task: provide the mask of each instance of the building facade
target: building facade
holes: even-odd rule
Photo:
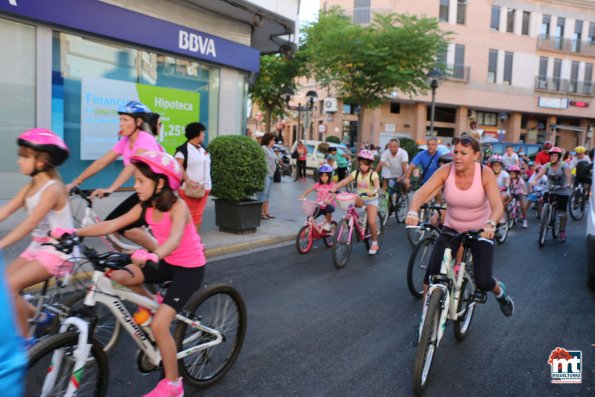
[[[106,153],[118,139],[118,107],[130,100],[140,100],[160,114],[163,128],[159,136],[160,143],[170,152],[184,140],[184,127],[188,122],[199,121],[207,126],[208,140],[223,134],[242,134],[245,127],[248,83],[258,73],[260,52],[277,52],[284,46],[294,46],[299,0],[272,0],[263,5],[251,1],[167,0],[0,0],[0,86],[4,95],[0,98],[0,179],[0,198],[10,197],[28,180],[18,172],[15,140],[20,133],[32,127],[50,128],[64,138],[71,151],[71,157],[60,170],[65,181],[69,182],[94,160]],[[108,186],[123,167],[119,161],[85,183],[84,188]]]
[[[416,0],[324,0],[320,2],[321,10],[340,5],[355,23],[367,24],[372,22],[374,13],[398,12],[437,18],[443,30],[453,32],[452,39],[437,61],[446,66],[446,76],[436,90],[434,131],[445,140],[472,129],[482,132],[485,140],[494,139],[535,143],[551,140],[569,150],[580,143],[592,146],[592,133],[595,122],[593,72],[595,60],[595,2],[586,0]],[[429,89],[426,95],[407,97],[396,92],[379,108],[365,111],[362,141],[382,145],[392,136],[408,137],[422,142],[429,133],[431,94]],[[357,106],[344,103],[333,95],[333,89],[318,89],[318,103],[305,129],[305,138],[318,139],[317,125],[324,122],[327,134],[340,136],[345,142],[355,142],[353,134],[357,131]],[[324,105],[332,105],[334,97],[337,101],[336,111],[326,113]],[[315,88],[315,83],[309,82],[302,87],[302,92]]]

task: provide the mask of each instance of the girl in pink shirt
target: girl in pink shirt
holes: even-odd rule
[[[157,241],[158,248],[151,252],[140,249],[132,254],[132,264],[127,266],[131,273],[124,270],[113,271],[111,279],[139,294],[154,298],[141,284],[146,283],[158,283],[171,280],[172,282],[150,325],[162,358],[165,377],[148,396],[166,395],[177,396],[183,395],[182,378],[179,377],[175,343],[170,331],[170,325],[177,312],[181,311],[194,292],[201,287],[206,260],[204,254],[204,249],[185,202],[177,197],[175,192],[179,189],[183,173],[182,168],[172,156],[163,152],[147,151],[132,156],[130,160],[135,167],[135,181],[134,188],[141,202],[128,212],[115,219],[80,229],[56,229],[51,233],[55,237],[60,237],[65,233],[77,233],[80,237],[107,235],[143,217],[151,229]],[[158,265],[146,266],[148,261]],[[165,391],[170,394],[159,394]]]
[[[331,191],[335,189],[335,184],[332,180],[332,176],[333,170],[331,166],[327,164],[323,164],[319,169],[319,182],[315,183],[312,187],[306,190],[300,198],[303,199],[313,191],[317,192],[316,202],[320,203],[318,208],[314,214],[315,218],[323,214],[325,215],[326,221],[322,228],[328,231],[331,229],[332,215],[335,209],[334,193]]]

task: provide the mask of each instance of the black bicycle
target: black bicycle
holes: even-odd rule
[[[546,237],[549,229],[551,229],[553,239],[558,238],[560,230],[560,217],[557,199],[558,195],[554,193],[564,188],[560,186],[552,186],[549,190],[548,198],[544,202],[541,213],[541,218],[539,235],[538,244],[540,248],[544,246]]]
[[[391,178],[389,181],[387,190],[379,199],[379,210],[383,222],[383,226],[386,226],[391,215],[395,214],[396,223],[404,223],[406,218],[409,205],[409,198],[407,194],[403,194],[396,178]],[[395,181],[397,183],[391,183],[391,180]]]
[[[569,212],[571,217],[575,220],[581,220],[584,216],[586,203],[588,202],[589,198],[589,194],[590,188],[589,186],[579,182],[577,186],[574,188],[572,193],[569,199]]]

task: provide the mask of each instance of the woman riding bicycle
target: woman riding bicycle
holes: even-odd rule
[[[142,130],[146,118],[152,115],[151,109],[137,101],[131,101],[118,109],[120,130],[118,134],[122,137],[107,154],[96,160],[66,187],[68,191],[81,184],[87,179],[94,175],[122,156],[124,168],[109,188],[105,189],[96,189],[90,197],[102,197],[115,191],[133,176],[134,166],[129,162],[132,156],[148,150],[157,151],[164,151],[153,134]],[[140,219],[118,231],[130,240],[150,250],[157,249],[154,239],[140,228],[146,225],[144,220]],[[106,217],[108,221],[126,213],[139,202],[137,194],[132,194]]]
[[[371,245],[369,251],[369,255],[374,255],[379,251],[378,238],[378,231],[376,223],[379,203],[378,194],[380,187],[379,175],[371,168],[374,161],[374,155],[370,150],[363,149],[358,153],[359,168],[353,172],[343,180],[338,183],[335,188],[331,189],[333,193],[337,190],[347,185],[353,181],[356,181],[358,197],[357,196],[355,206],[360,208],[365,205],[367,213],[368,223],[372,237]]]
[[[543,175],[547,176],[550,186],[554,186],[559,187],[554,190],[544,194],[544,200],[546,203],[551,195],[557,197],[557,206],[560,217],[560,225],[559,242],[565,242],[566,238],[567,213],[569,197],[571,193],[571,172],[570,167],[560,160],[564,150],[558,147],[554,147],[549,150],[550,162],[542,167],[536,178],[538,181]],[[535,181],[530,185],[535,187]]]
[[[507,294],[504,284],[492,277],[492,269],[494,246],[492,240],[497,220],[502,217],[503,207],[494,173],[488,168],[483,166],[478,162],[481,152],[479,141],[464,133],[460,138],[453,138],[454,152],[454,162],[437,170],[432,176],[414,195],[406,220],[407,225],[416,226],[419,219],[418,212],[422,204],[428,200],[433,192],[444,186],[444,196],[447,206],[444,227],[458,233],[466,231],[483,229],[480,239],[471,241],[475,280],[479,290],[494,292],[502,311],[506,316],[512,316],[515,304]],[[441,235],[435,244],[427,271],[424,286],[424,296],[427,291],[430,276],[439,274],[445,248],[451,243],[448,237]],[[461,241],[456,241],[451,246],[456,253]]]

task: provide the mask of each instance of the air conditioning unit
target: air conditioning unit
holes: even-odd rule
[[[337,100],[336,98],[325,98],[323,102],[324,112],[327,113],[333,113],[338,111],[338,107]]]

